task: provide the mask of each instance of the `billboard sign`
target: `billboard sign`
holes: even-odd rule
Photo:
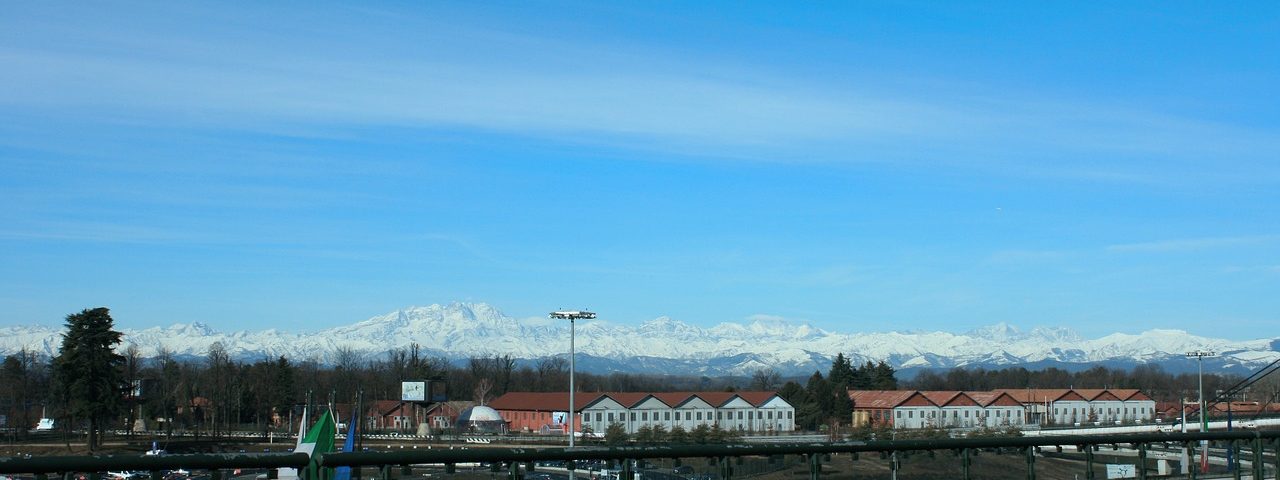
[[[1106,464],[1106,479],[1136,478],[1135,465],[1125,464]]]
[[[556,412],[552,412],[551,416],[553,425],[565,425],[567,417],[567,412],[558,411]]]
[[[402,394],[401,401],[407,401],[422,402],[426,400],[426,382],[418,381],[404,381],[402,384]]]

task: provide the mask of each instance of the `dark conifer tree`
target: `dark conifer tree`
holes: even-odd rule
[[[121,341],[121,333],[114,330],[113,321],[106,307],[84,310],[66,317],[67,332],[63,334],[63,341],[58,355],[53,362],[58,385],[57,394],[67,413],[74,418],[89,420],[87,445],[91,451],[98,447],[104,424],[120,411],[127,386],[124,382],[122,369],[126,358],[113,350]]]

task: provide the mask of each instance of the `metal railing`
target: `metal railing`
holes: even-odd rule
[[[741,473],[734,468],[745,458],[767,459],[770,463],[785,456],[800,456],[811,479],[818,480],[833,454],[848,454],[856,462],[859,454],[876,454],[890,461],[890,468],[897,473],[899,456],[922,452],[942,452],[954,456],[954,477],[973,478],[972,459],[981,452],[1000,451],[1017,455],[1025,462],[1025,478],[1035,480],[1037,458],[1073,449],[1085,464],[1079,478],[1094,479],[1100,447],[1108,450],[1127,449],[1137,453],[1133,461],[1135,477],[1141,480],[1151,476],[1148,453],[1189,447],[1194,459],[1204,440],[1220,455],[1223,450],[1234,452],[1234,469],[1230,475],[1241,478],[1242,456],[1250,461],[1249,472],[1256,480],[1280,471],[1280,431],[1238,431],[1232,432],[1158,433],[1118,435],[1083,435],[1040,437],[996,437],[953,439],[947,438],[885,441],[862,441],[773,444],[675,445],[557,448],[514,448],[428,449],[317,454],[309,459],[305,454],[224,454],[218,455],[10,457],[0,459],[0,474],[35,473],[37,480],[47,480],[52,473],[68,479],[74,472],[88,472],[88,480],[97,480],[98,472],[121,470],[150,470],[152,480],[160,479],[160,471],[182,468],[211,470],[211,480],[222,480],[222,470],[234,468],[269,468],[266,478],[275,478],[275,467],[297,468],[306,480],[329,480],[335,467],[352,467],[352,479],[361,477],[361,467],[375,467],[378,480],[389,480],[409,474],[415,466],[433,465],[443,469],[445,474],[456,473],[458,465],[485,465],[494,478],[500,475],[518,480],[524,474],[546,469],[536,463],[561,460],[573,480],[583,470],[575,467],[591,461],[609,461],[618,466],[618,478],[632,480],[639,462],[654,459],[706,458],[715,468],[715,479],[731,480]],[[303,466],[317,467],[318,478],[309,478]],[[1194,467],[1190,478],[1196,478]]]

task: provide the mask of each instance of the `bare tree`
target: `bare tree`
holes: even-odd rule
[[[493,381],[488,378],[480,378],[475,383],[474,390],[473,388],[474,399],[477,403],[482,405],[487,404],[490,399],[490,392],[493,387]]]
[[[539,391],[563,391],[568,389],[568,362],[564,357],[547,357],[538,361],[536,365],[536,383],[533,387]]]
[[[778,388],[781,380],[779,373],[772,369],[760,369],[755,371],[750,385],[750,389],[756,391],[771,391]]]
[[[124,380],[127,386],[125,398],[128,410],[126,430],[126,434],[131,436],[137,421],[137,415],[139,406],[138,402],[141,394],[142,384],[141,374],[143,362],[142,354],[136,344],[130,343],[124,353]]]
[[[366,363],[362,355],[349,346],[344,345],[337,348],[333,356],[335,378],[334,387],[336,398],[341,399],[349,399],[354,397],[365,374],[364,368]]]
[[[212,433],[216,438],[223,430],[223,424],[229,429],[231,406],[233,402],[232,393],[234,366],[225,348],[221,342],[214,342],[210,347],[207,356],[208,367],[207,371],[208,379],[206,386],[213,413],[212,423],[213,429]]]

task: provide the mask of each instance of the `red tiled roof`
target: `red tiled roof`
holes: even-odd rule
[[[919,393],[915,391],[905,390],[879,390],[875,391],[863,390],[850,390],[848,393],[855,406],[855,409],[889,409],[900,405],[911,397]],[[927,401],[927,397],[923,397]]]
[[[580,392],[575,397],[576,411],[580,411],[587,406],[607,397],[628,408],[634,407],[648,398],[653,397],[673,408],[684,404],[694,398],[698,398],[715,407],[723,405],[737,396],[756,406],[761,406],[776,396],[776,392],[659,392],[655,393],[635,392]],[[542,411],[563,411],[568,403],[568,392],[510,392],[487,404],[492,408],[499,410]]]
[[[1007,393],[1022,403],[1042,403],[1046,401],[1055,401],[1070,392],[1070,389],[997,389],[993,391]]]
[[[962,392],[956,391],[919,391],[934,404],[938,406],[947,406],[953,402],[958,397],[963,394]]]
[[[979,404],[985,407],[994,406],[1019,406],[1023,404],[1005,392],[990,391],[985,392],[966,392],[969,396]]]
[[[1152,399],[1138,389],[1110,389],[1110,391],[1123,401],[1149,401]]]
[[[1077,396],[1089,401],[1100,400],[1143,401],[1148,401],[1152,399],[1137,389],[1112,389],[997,389],[993,391],[1007,393],[1022,403],[1042,403],[1046,401],[1055,401],[1071,396]]]
[[[755,406],[759,407],[767,403],[777,396],[777,392],[767,391],[744,391],[742,392],[735,392],[736,395]]]
[[[544,411],[563,411],[567,408],[569,400],[569,392],[508,392],[508,393],[490,402],[488,406],[497,410]],[[575,411],[579,411],[589,404],[594,402],[605,394],[599,393],[580,392],[575,395],[574,402]]]

